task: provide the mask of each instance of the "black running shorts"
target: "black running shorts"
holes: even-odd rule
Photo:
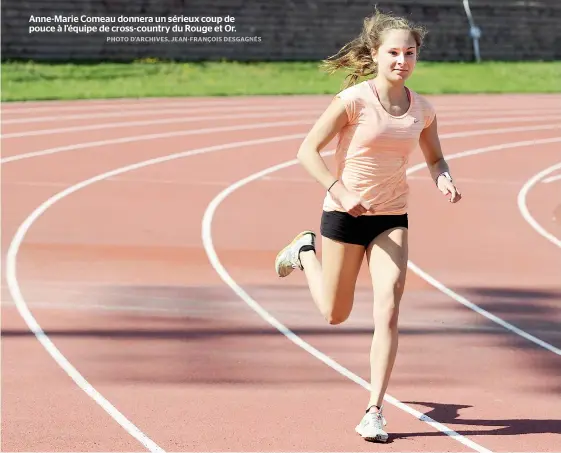
[[[356,217],[356,218],[345,212],[333,211],[323,211],[321,219],[320,231],[322,236],[336,241],[353,244],[361,245],[367,248],[374,239],[383,232],[396,227],[401,227],[408,228],[408,214],[396,215],[367,215]]]

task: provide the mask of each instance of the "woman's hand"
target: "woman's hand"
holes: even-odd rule
[[[341,183],[337,182],[330,191],[333,196],[343,208],[346,212],[355,217],[362,215],[371,209],[370,204],[358,195],[346,189]]]
[[[442,173],[437,180],[437,186],[440,191],[445,195],[450,195],[448,202],[455,203],[461,200],[461,194],[454,184],[452,180],[448,178]]]

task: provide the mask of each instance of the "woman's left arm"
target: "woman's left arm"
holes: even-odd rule
[[[449,202],[456,203],[461,199],[461,194],[455,185],[450,175],[448,165],[443,156],[440,141],[438,136],[437,121],[436,115],[431,124],[422,131],[420,136],[419,143],[421,149],[433,180],[436,184],[439,190],[445,195],[450,194]]]

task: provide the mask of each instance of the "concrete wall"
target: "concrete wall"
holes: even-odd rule
[[[360,31],[363,17],[372,12],[374,3],[363,0],[196,0],[33,0],[27,1],[2,0],[2,60],[25,59],[60,61],[69,60],[102,60],[125,61],[148,57],[189,61],[208,59],[266,60],[318,60],[332,54]],[[483,34],[480,42],[482,59],[487,60],[552,60],[561,58],[561,0],[524,1],[520,0],[470,0],[472,13]],[[377,2],[379,8],[404,15],[427,26],[430,32],[421,56],[425,60],[473,60],[474,54],[462,0],[399,0]],[[188,32],[128,33],[124,32],[72,33],[29,33],[29,26],[65,26],[61,23],[30,23],[30,15],[53,17],[57,14],[67,16],[164,16],[168,18],[175,15],[233,17],[235,21],[221,24],[237,27],[235,32],[192,33]],[[222,37],[222,42],[138,42],[138,37],[171,38],[175,36],[189,39],[207,37]],[[114,26],[174,26],[167,21],[160,23],[135,23],[117,22],[105,25]],[[226,37],[251,37],[253,42],[224,42]],[[73,26],[99,26],[104,24],[76,22]]]

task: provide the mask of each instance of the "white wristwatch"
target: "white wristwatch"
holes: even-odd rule
[[[446,178],[450,181],[452,182],[452,178],[449,172],[445,171],[445,172],[440,173],[437,178],[435,182],[436,184],[438,180],[438,179],[440,176],[444,176]]]

